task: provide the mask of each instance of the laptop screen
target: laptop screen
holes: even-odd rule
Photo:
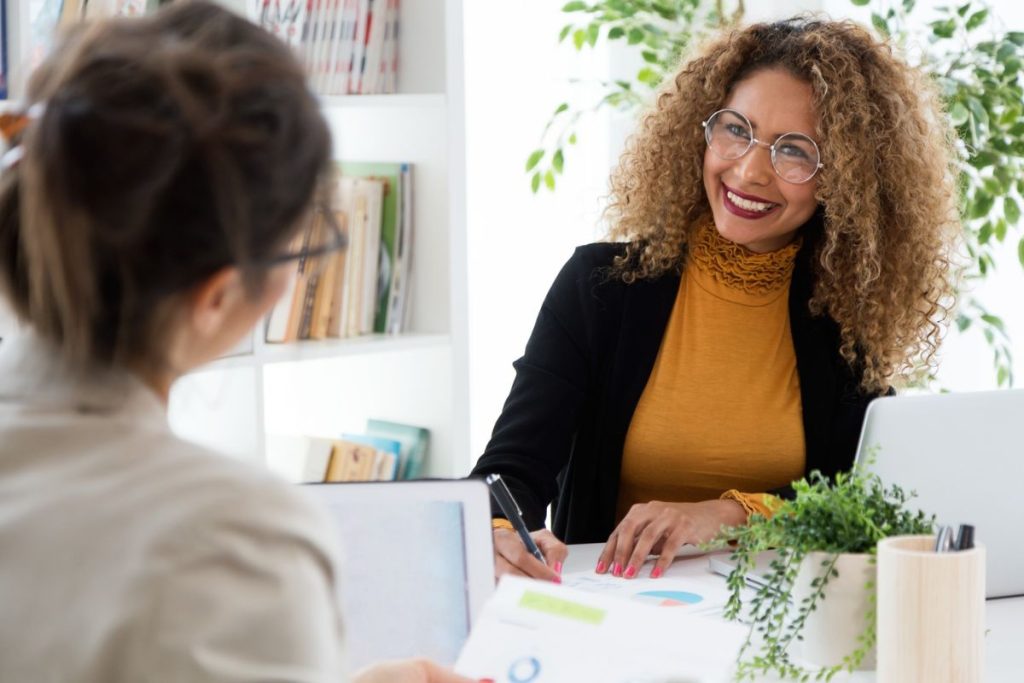
[[[342,554],[341,581],[344,625],[350,666],[353,671],[376,661],[412,657],[426,657],[448,665],[454,662],[469,633],[476,604],[487,597],[475,595],[484,579],[488,595],[493,586],[492,550],[474,537],[483,532],[490,538],[486,490],[477,482],[404,482],[368,484],[327,484],[307,487],[328,509],[338,529]],[[466,522],[481,515],[485,518],[474,525]],[[472,494],[472,502],[466,500],[467,491]]]

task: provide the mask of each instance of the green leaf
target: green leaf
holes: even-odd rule
[[[552,166],[555,172],[561,174],[563,171],[564,162],[564,158],[562,149],[557,149],[552,159]]]
[[[978,219],[986,217],[991,210],[994,204],[995,198],[989,194],[979,191],[975,196],[969,212],[969,217],[973,219]]]
[[[1024,267],[1024,238],[1021,238],[1018,245],[1018,256],[1021,266]]]
[[[643,41],[645,36],[644,31],[638,28],[631,28],[628,33],[628,44],[633,45],[638,44]]]
[[[966,107],[958,102],[953,104],[949,111],[950,120],[955,127],[958,127],[966,123],[969,117],[969,113]]]
[[[990,314],[985,313],[980,316],[984,322],[1000,331],[1004,336],[1006,333],[1004,321],[1000,317]]]
[[[578,0],[573,1],[569,2],[562,7],[561,11],[566,12],[585,11],[587,7],[586,3]]]
[[[999,365],[997,372],[997,386],[1002,387],[1007,381],[1009,377],[1009,372],[1007,367],[1003,365]]]
[[[610,29],[607,36],[609,40],[614,40],[622,38],[626,33],[625,29],[620,26],[615,26]]]
[[[870,0],[851,0],[852,4],[856,6],[866,6],[869,4]]]
[[[969,163],[974,167],[979,169],[996,164],[999,160],[999,155],[986,150],[982,150],[969,159]]]
[[[576,133],[573,133],[569,135],[568,141],[570,145],[575,145],[577,141],[577,137]]]
[[[526,171],[528,172],[534,169],[534,168],[544,156],[545,152],[543,149],[538,149],[530,154],[526,163]]]
[[[591,47],[595,46],[600,34],[600,25],[596,23],[591,23],[587,28],[587,41]]]
[[[871,18],[872,26],[884,37],[888,37],[890,34],[888,25],[884,17],[876,13],[872,13]]]
[[[571,31],[573,27],[570,23],[562,28],[559,34],[558,42],[562,43]]]
[[[974,115],[975,119],[984,124],[987,125],[989,121],[988,113],[983,104],[980,100],[974,97],[967,97],[967,105],[971,113]]]
[[[1007,233],[1008,225],[1007,221],[1004,219],[999,219],[995,225],[994,231],[994,235],[999,242],[1003,242],[1005,239]]]
[[[994,228],[990,222],[985,222],[979,230],[978,232],[977,239],[979,245],[984,245],[988,243],[993,233]]]
[[[988,15],[988,9],[983,9],[971,15],[966,22],[966,29],[969,31],[981,26],[986,20]]]
[[[533,174],[531,181],[531,190],[535,195],[539,189],[541,181],[541,175],[539,171]]]
[[[1012,225],[1016,225],[1020,219],[1021,211],[1017,202],[1011,197],[1008,196],[1004,198],[1004,211],[1006,218],[1006,222]]]
[[[1004,41],[999,46],[995,55],[996,59],[1001,62],[1005,62],[1016,55],[1019,47],[1010,41]]]
[[[930,25],[935,36],[942,38],[950,38],[954,35],[956,28],[956,24],[954,20],[950,19],[948,20],[932,22]]]
[[[641,55],[645,62],[653,64],[659,64],[660,60],[658,54],[652,51],[646,50],[641,53]]]
[[[1008,40],[1019,46],[1024,46],[1024,32],[1018,32],[1008,32],[1005,37]]]
[[[574,31],[573,36],[573,42],[575,47],[578,51],[582,49],[582,47],[586,40],[587,35],[585,30],[581,28]]]
[[[553,115],[556,116],[568,110],[569,106],[568,103],[561,103],[555,110]]]
[[[967,330],[970,326],[972,324],[973,320],[965,315],[959,314],[956,319],[958,331],[963,332]]]
[[[958,16],[963,17],[967,14],[971,7],[971,3],[969,2],[957,8],[956,12]]]
[[[645,67],[638,72],[636,79],[653,87],[659,85],[661,78],[652,68]]]
[[[554,190],[555,186],[555,178],[553,172],[549,169],[544,175],[544,182],[549,190]]]

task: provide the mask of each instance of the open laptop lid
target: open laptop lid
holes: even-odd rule
[[[485,484],[477,480],[418,480],[414,481],[311,484],[305,489],[328,508],[338,527],[342,552],[342,593],[347,645],[352,670],[378,660],[424,656],[449,665],[455,661],[477,615],[494,589],[494,573],[489,492]]]
[[[857,455],[858,462],[867,462],[874,451],[874,462],[867,465],[887,486],[894,483],[918,494],[909,504],[936,516],[939,525],[974,524],[978,541],[986,546],[986,591],[988,598],[1024,594],[1024,547],[1016,510],[1024,478],[1024,390],[1003,390],[999,391],[887,397],[875,400],[868,407]]]

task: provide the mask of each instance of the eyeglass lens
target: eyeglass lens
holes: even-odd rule
[[[779,137],[774,143],[771,155],[771,162],[777,174],[786,181],[794,183],[803,183],[813,177],[818,170],[820,161],[818,150],[814,142],[807,136],[797,133],[789,133]],[[708,121],[705,127],[705,136],[707,144],[716,155],[727,160],[738,159],[748,152],[754,143],[753,133],[747,120],[736,112],[729,110],[722,110],[714,114]]]

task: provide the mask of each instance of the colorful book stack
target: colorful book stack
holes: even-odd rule
[[[268,343],[282,343],[307,339],[346,338],[367,334],[398,334],[406,328],[411,259],[412,201],[411,169],[409,164],[342,162],[336,195],[332,209],[334,220],[347,234],[349,247],[329,257],[314,268],[303,260],[298,261],[290,290],[267,317],[264,340]],[[303,244],[318,243],[326,229],[323,216],[318,213],[301,237]]]
[[[307,483],[345,481],[385,481],[415,479],[422,475],[429,445],[429,429],[399,423],[370,419],[364,434],[343,434],[337,439],[301,436],[267,435],[268,467],[290,481],[297,483]]]
[[[311,88],[321,95],[380,94],[396,92],[398,56],[399,0],[247,0],[247,12],[250,19],[292,46],[306,65]]]

